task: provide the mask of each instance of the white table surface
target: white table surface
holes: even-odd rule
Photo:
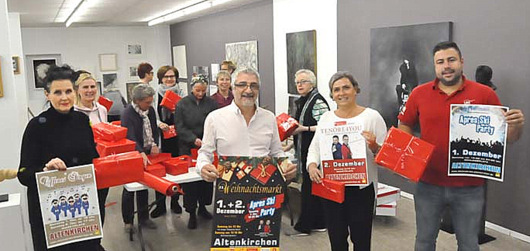
[[[195,167],[190,167],[188,171],[188,173],[175,176],[168,174],[164,177],[163,178],[176,183],[179,184],[186,183],[203,180],[197,172]],[[130,192],[138,191],[148,189],[149,187],[142,184],[138,182],[132,182],[134,183],[129,183],[124,185],[125,189]]]

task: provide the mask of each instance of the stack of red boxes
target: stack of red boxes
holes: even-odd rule
[[[286,113],[282,113],[276,117],[276,120],[278,128],[280,139],[280,141],[283,141],[289,137],[299,125],[297,121]]]
[[[98,189],[106,188],[110,187],[138,181],[144,178],[143,159],[140,153],[136,151],[131,152],[123,153],[94,159],[93,161]]]
[[[417,182],[421,177],[425,169],[427,164],[431,157],[434,150],[434,145],[411,135],[396,128],[392,127],[386,137],[385,141],[375,159],[376,163],[391,170],[412,181]]]
[[[113,100],[112,102],[111,100],[106,98],[107,97],[99,96],[98,101],[98,103],[104,106],[107,110],[108,111],[109,111],[113,104]]]
[[[177,104],[180,101],[181,97],[177,94],[170,90],[167,90],[160,104],[162,106],[174,112]]]
[[[160,153],[156,155],[148,155],[148,158],[150,162],[150,164],[146,166],[146,172],[150,173],[158,177],[164,177],[166,174],[166,169],[162,162],[171,159],[171,154],[169,153]]]
[[[377,195],[376,204],[376,215],[381,216],[396,216],[397,210],[397,201],[400,197],[400,189],[395,187],[380,183],[378,183]]]
[[[339,181],[335,181],[323,178],[321,183],[312,182],[312,194],[341,204],[344,200],[345,194],[345,183]]]
[[[122,153],[136,150],[135,149],[135,142],[130,140],[126,139],[127,132],[127,128],[106,123],[99,123],[92,126],[95,141],[97,145],[96,148],[101,158],[102,157],[114,154]]]
[[[160,163],[165,167],[166,174],[167,173],[175,176],[178,175],[188,173],[188,170],[192,163],[191,158],[191,157],[186,155],[182,155],[177,157],[166,160]]]

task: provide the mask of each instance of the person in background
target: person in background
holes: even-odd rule
[[[295,81],[297,90],[301,97],[295,101],[296,107],[295,119],[299,122],[299,126],[294,132],[294,144],[296,147],[296,154],[298,161],[298,169],[302,174],[303,181],[301,188],[301,212],[297,222],[291,232],[286,231],[287,236],[307,236],[313,231],[325,231],[325,227],[324,214],[320,198],[311,194],[312,187],[312,183],[306,168],[307,155],[309,146],[314,136],[317,124],[322,114],[329,111],[329,106],[323,96],[318,92],[316,75],[311,71],[306,69],[300,69],[295,74]]]
[[[236,69],[237,68],[235,64],[231,61],[230,60],[226,60],[221,63],[221,70],[228,71],[229,74],[232,75]]]
[[[102,105],[97,102],[98,92],[96,81],[89,72],[80,70],[75,73],[77,78],[74,85],[74,89],[76,93],[76,97],[74,106],[74,110],[83,113],[89,117],[91,126],[100,123],[107,123],[107,109]],[[105,217],[105,209],[106,199],[110,188],[98,189],[99,206],[102,223],[104,225]]]
[[[29,216],[33,241],[33,250],[38,251],[47,250],[41,209],[35,175],[39,172],[54,170],[64,171],[69,167],[91,164],[93,159],[98,157],[89,118],[84,114],[73,109],[75,98],[74,84],[75,80],[74,71],[67,65],[53,66],[48,70],[45,81],[45,92],[46,98],[50,103],[50,108],[29,121],[23,136],[18,177],[21,184],[27,187],[27,196]],[[52,250],[104,250],[99,243],[100,239],[78,242],[61,246]]]
[[[481,65],[476,68],[475,78],[476,82],[483,84],[487,86],[488,86],[494,90],[498,89],[496,88],[498,87],[491,82],[492,76],[492,70],[489,66],[485,65]]]
[[[398,116],[399,122],[398,128],[412,135],[412,129],[416,124],[420,124],[421,138],[435,146],[432,156],[421,178],[416,187],[414,198],[416,217],[416,233],[415,250],[422,251],[436,250],[436,241],[440,227],[440,223],[444,209],[448,207],[451,211],[451,216],[459,250],[479,250],[478,238],[481,216],[484,203],[484,179],[475,177],[448,176],[448,154],[449,146],[450,110],[451,104],[468,104],[501,105],[500,100],[492,89],[467,79],[463,74],[464,61],[460,50],[456,43],[445,41],[437,44],[433,50],[433,60],[436,77],[433,81],[420,85],[413,90],[405,106]],[[509,143],[520,139],[524,122],[524,114],[518,109],[510,109],[505,115],[508,127],[506,138]]]
[[[179,72],[175,67],[167,65],[159,68],[157,72],[159,83],[157,90],[157,110],[160,122],[158,124],[159,129],[160,127],[161,132],[169,129],[169,126],[174,125],[175,123],[174,113],[169,109],[160,105],[164,95],[167,91],[171,91],[181,96],[182,96],[181,90],[175,81],[179,78]],[[179,156],[178,145],[178,137],[179,136],[167,139],[161,138],[161,150],[165,153],[171,153],[172,157],[176,157]],[[157,202],[155,208],[150,215],[152,218],[156,218],[166,213],[165,195],[161,193],[157,192],[155,193]],[[179,204],[179,194],[177,193],[171,197],[170,207],[173,213],[178,214],[182,213],[182,208]]]
[[[330,95],[337,105],[337,110],[324,113],[320,119],[308,152],[307,167],[311,180],[320,183],[324,173],[319,169],[321,150],[328,152],[330,148],[320,149],[321,128],[328,128],[337,122],[354,123],[361,123],[364,129],[361,134],[364,138],[366,143],[366,166],[368,174],[368,186],[353,186],[346,184],[344,202],[340,204],[330,200],[322,199],[324,206],[326,224],[331,245],[331,251],[343,251],[348,250],[348,234],[354,246],[355,251],[371,250],[371,242],[372,222],[374,214],[378,172],[374,157],[383,143],[387,132],[386,125],[381,115],[376,110],[358,105],[357,96],[360,92],[359,84],[349,72],[336,72],[329,81]]]
[[[136,144],[135,150],[140,152],[144,160],[144,168],[149,162],[147,155],[152,154],[158,154],[160,151],[156,143],[159,136],[156,123],[156,114],[152,105],[155,93],[154,89],[148,85],[144,84],[139,84],[132,89],[132,103],[126,107],[121,116],[121,126],[127,127],[127,139],[134,141]],[[151,229],[157,229],[156,223],[149,219],[148,204],[148,189],[135,192],[128,192],[124,186],[122,194],[122,215],[125,226],[124,230],[128,233],[134,232],[133,224],[134,214],[134,196],[136,192],[136,201],[139,221],[142,226]]]
[[[228,71],[222,70],[217,74],[217,83],[218,89],[216,93],[211,96],[211,98],[215,100],[218,104],[218,108],[221,108],[226,106],[230,104],[234,98],[230,88],[231,82],[231,75]]]
[[[200,75],[193,78],[191,83],[192,95],[189,95],[180,100],[176,107],[175,116],[175,124],[178,137],[179,153],[185,155],[191,155],[191,148],[200,148],[202,143],[204,123],[207,115],[212,111],[217,109],[217,103],[211,98],[206,96],[208,81],[206,77]],[[184,195],[184,206],[186,210],[190,215],[189,221],[187,227],[190,229],[196,229],[197,225],[196,213],[200,216],[206,219],[212,219],[212,215],[207,210],[205,206],[211,204],[213,193],[213,183],[202,181],[187,183],[182,184]]]
[[[153,80],[154,74],[152,65],[146,62],[143,62],[138,65],[137,70],[138,77],[140,78],[140,83],[144,84],[148,84]]]

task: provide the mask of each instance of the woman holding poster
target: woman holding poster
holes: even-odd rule
[[[370,250],[372,222],[374,212],[375,192],[377,185],[377,167],[374,161],[374,157],[384,140],[387,131],[385,122],[380,114],[373,109],[361,106],[356,103],[356,98],[360,91],[359,85],[352,75],[346,72],[337,72],[330,79],[329,86],[332,99],[336,102],[338,109],[324,113],[320,119],[313,139],[310,146],[307,161],[307,167],[311,180],[318,183],[322,182],[322,178],[339,181],[346,184],[344,203],[339,203],[323,199],[325,214],[325,219],[332,250],[337,251],[348,250],[348,243],[347,238],[349,234],[356,251],[363,250]],[[333,146],[338,144],[347,145],[349,152],[350,159],[334,159]],[[335,142],[340,138],[343,142]]]

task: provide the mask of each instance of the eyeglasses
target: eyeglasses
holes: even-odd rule
[[[163,78],[169,79],[176,78],[176,76],[174,75],[170,75],[168,76],[164,76]]]
[[[303,80],[299,81],[296,81],[295,84],[298,85],[307,83],[311,83],[311,81],[309,80]]]
[[[259,90],[260,86],[258,83],[254,82],[250,83],[244,82],[238,82],[240,83],[235,83],[234,86],[239,89],[244,90],[249,87],[252,91],[256,91]]]

